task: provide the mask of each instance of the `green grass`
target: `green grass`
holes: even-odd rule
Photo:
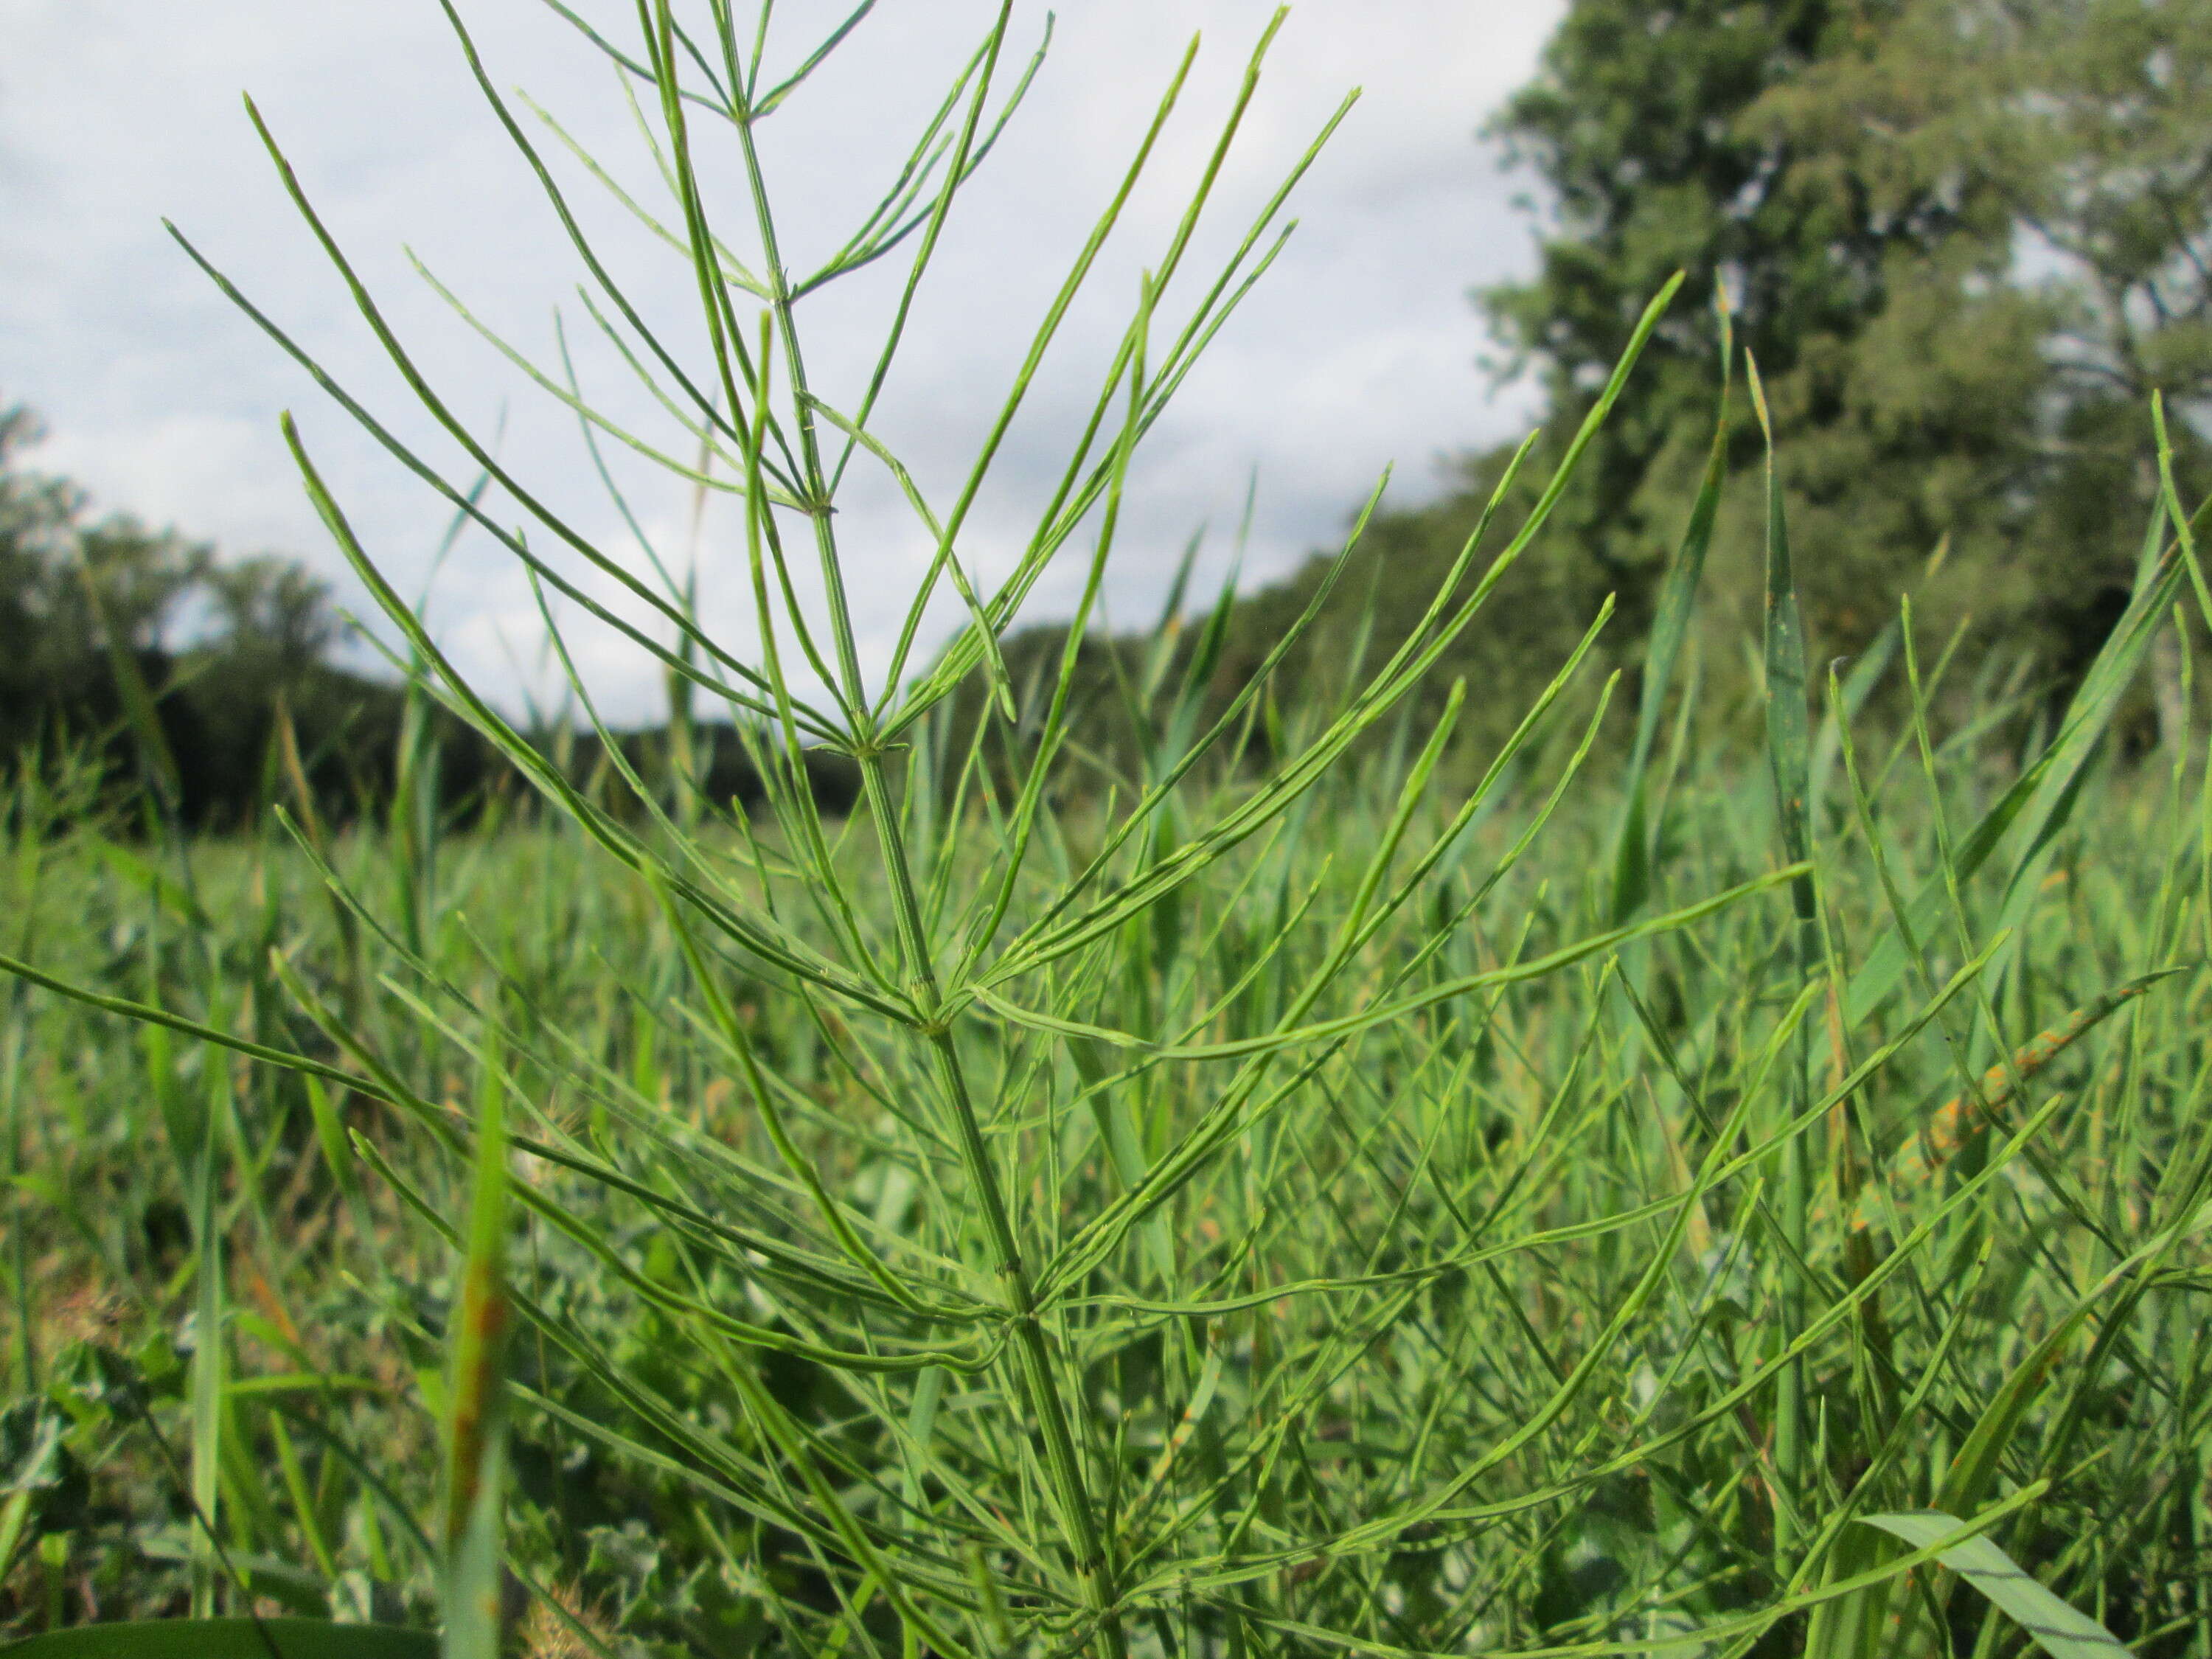
[[[1287,822],[1084,951],[1024,999],[1087,1026],[1171,1035],[1188,1059],[978,1016],[952,1033],[1008,1218],[1033,1273],[1072,1439],[1138,1650],[1334,1650],[1470,1651],[1758,1629],[1820,1577],[1851,1516],[1948,1502],[1962,1515],[2031,1494],[1996,1534],[2052,1587],[2160,1651],[2193,1652],[2203,1590],[2203,1247],[2168,1231],[2201,1201],[2206,981],[2197,970],[2161,982],[2052,1059],[2002,1103],[2002,1127],[1930,1160],[1913,1138],[1984,1065],[2147,968],[2201,951],[2203,800],[2154,771],[2102,771],[2041,860],[2010,947],[1990,957],[2004,884],[1976,880],[1888,998],[1847,1024],[1838,993],[1893,920],[1865,828],[1897,884],[1940,871],[1933,800],[1911,755],[1856,757],[1872,809],[1863,822],[1833,792],[1817,840],[1826,957],[1802,996],[1785,888],[1517,983],[1508,973],[1606,933],[1607,790],[1583,778],[1514,861],[1547,802],[1526,782],[1504,793],[1314,1000],[1413,763],[1382,750],[1316,787]],[[35,1485],[12,1590],[20,1628],[48,1617],[37,1535],[64,1537],[62,1616],[180,1607],[190,1589],[190,1489],[264,1597],[434,1618],[441,1355],[471,1178],[464,1144],[489,1055],[501,1058],[517,1157],[512,1552],[529,1579],[669,1651],[899,1650],[898,1613],[867,1565],[898,1575],[907,1613],[974,1652],[1014,1651],[1000,1621],[1048,1649],[1090,1629],[1067,1525],[994,1298],[994,1243],[933,1101],[933,1055],[897,1026],[714,959],[708,996],[653,889],[555,826],[443,844],[428,957],[336,924],[317,870],[283,842],[190,848],[196,902],[87,830],[15,853],[9,908],[58,975],[334,1064],[368,1086],[328,1092],[355,1145],[322,1135],[307,1082],[40,994],[11,1007],[27,1332],[12,1420],[54,1425],[82,1476]],[[1668,780],[1653,908],[1688,905],[1774,870],[1764,779],[1690,754]],[[1970,824],[2011,777],[1972,738],[1936,757],[1946,815]],[[218,1401],[201,1417],[179,1334],[214,1285],[227,1341]],[[363,834],[332,851],[367,917],[404,902],[391,843]],[[1798,1482],[1778,1484],[1783,1333],[1796,1329],[1809,1413]],[[221,1279],[197,1272],[196,1161],[213,1139]],[[889,931],[854,824],[838,827],[860,927]],[[1780,1202],[1787,1144],[1812,1172],[1801,1248]],[[948,886],[975,877],[977,837],[947,836]],[[703,843],[749,889],[750,852],[725,830]],[[1445,830],[1449,794],[1409,813],[1413,846]],[[1193,793],[1194,820],[1237,809],[1250,786]],[[1330,1025],[1390,1002],[1423,1005],[1340,1036]],[[1790,1057],[1814,1036],[1800,1132]],[[1188,1170],[1146,1214],[1129,1193]],[[1285,1024],[1322,1035],[1241,1053]],[[1932,1620],[1934,1585],[1896,1605]]]
[[[1333,690],[1261,682],[1205,726],[1212,625],[1162,626],[1121,687],[1136,763],[1101,769],[1077,739],[1073,642],[1055,679],[1015,684],[995,645],[1054,557],[1085,559],[1094,604],[1139,441],[1265,252],[1275,198],[1219,281],[1174,283],[1214,173],[1158,258],[1065,475],[1011,573],[988,585],[965,565],[961,524],[1052,332],[1048,325],[968,481],[935,503],[867,430],[905,321],[853,412],[832,410],[805,380],[804,278],[785,270],[751,131],[785,94],[734,18],[647,8],[630,53],[675,190],[669,236],[699,272],[706,357],[687,371],[604,277],[599,301],[744,508],[757,647],[708,637],[683,581],[635,573],[563,525],[455,422],[471,464],[540,525],[526,538],[422,466],[458,508],[574,602],[579,559],[628,585],[627,628],[696,699],[742,717],[772,789],[756,823],[682,788],[683,720],[662,772],[579,785],[461,680],[357,541],[287,421],[309,493],[400,637],[400,665],[502,747],[537,796],[456,833],[415,756],[386,828],[343,833],[273,818],[256,839],[203,844],[110,822],[37,784],[9,797],[1,1087],[9,1158],[4,1613],[24,1633],[125,1615],[272,1612],[440,1625],[448,1654],[494,1652],[503,1605],[536,1653],[1206,1656],[1606,1651],[2009,1654],[2027,1636],[1931,1564],[2003,1559],[2148,1653],[2207,1655],[2205,1243],[2212,799],[2185,733],[2153,764],[2122,766],[2112,728],[2154,635],[2203,585],[2178,501],[2147,532],[2136,600],[2060,720],[1985,702],[1959,721],[1905,621],[1890,667],[1916,717],[1880,740],[1844,721],[1868,679],[1809,686],[1781,515],[1771,522],[1762,765],[1709,738],[1681,647],[1711,501],[1688,526],[1625,747],[1578,651],[1502,747],[1408,723],[1408,696],[1537,538],[1564,471],[1525,525],[1480,524],[1413,638],[1375,641]],[[848,465],[888,464],[940,549],[887,682],[859,659],[831,501]],[[921,281],[956,191],[1000,119],[1003,17],[878,218],[818,280],[894,255]],[[823,819],[803,783],[805,743],[851,755],[864,787],[849,819]],[[935,659],[915,654],[938,586],[970,623]],[[446,406],[356,284],[362,314],[438,419]],[[690,160],[706,134],[741,176],[732,211]],[[1659,295],[1591,422],[1626,394]]]

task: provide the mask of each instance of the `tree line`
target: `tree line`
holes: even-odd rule
[[[61,787],[76,811],[98,804],[169,817],[181,830],[235,830],[277,800],[336,823],[385,812],[405,787],[444,815],[465,823],[522,782],[491,744],[434,701],[340,665],[332,653],[343,629],[327,584],[297,562],[271,553],[230,559],[172,529],[153,530],[126,513],[94,516],[87,493],[70,481],[27,468],[22,453],[40,434],[35,416],[21,406],[0,408],[0,774]],[[763,794],[759,770],[734,728],[707,723],[678,736],[665,728],[616,733],[617,756],[594,734],[562,727],[535,734],[575,778],[612,805],[622,799],[617,762],[673,788],[672,757],[683,754],[687,787],[720,805],[753,806]],[[833,811],[848,805],[858,785],[837,757],[810,755],[806,769],[815,797]]]

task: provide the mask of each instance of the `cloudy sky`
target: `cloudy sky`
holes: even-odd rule
[[[0,0],[0,400],[38,409],[52,433],[32,461],[89,485],[99,501],[217,542],[226,551],[285,550],[336,576],[343,568],[301,495],[276,426],[289,408],[374,557],[409,595],[427,591],[432,626],[461,667],[506,704],[550,685],[536,605],[513,561],[476,532],[430,568],[449,514],[222,296],[161,228],[165,215],[352,392],[464,487],[474,469],[411,400],[289,202],[239,101],[251,93],[325,221],[441,395],[532,490],[626,568],[648,566],[582,449],[576,421],[486,344],[416,273],[408,250],[514,348],[558,374],[557,313],[587,398],[688,461],[694,447],[602,337],[576,292],[584,273],[468,70],[434,0],[208,0],[160,8],[122,0]],[[1183,544],[1203,527],[1202,580],[1229,569],[1249,485],[1257,488],[1242,580],[1262,581],[1334,539],[1387,463],[1401,504],[1435,493],[1443,457],[1516,432],[1529,411],[1526,392],[1491,387],[1468,289],[1528,268],[1530,221],[1475,128],[1531,70],[1559,0],[1304,0],[1285,25],[1166,313],[1179,318],[1347,89],[1364,94],[1290,202],[1297,234],[1188,382],[1134,468],[1105,598],[1114,622],[1146,621]],[[1008,568],[1066,462],[1147,270],[1158,264],[1273,6],[1255,0],[1069,0],[1027,102],[955,211],[872,427],[940,509],[955,495],[1053,293],[1116,184],[1191,34],[1204,42],[1157,159],[1033,387],[962,538],[961,557],[985,578]],[[868,213],[989,20],[988,0],[887,0],[761,134],[787,265],[817,266]],[[528,96],[654,211],[665,199],[612,65],[538,0],[460,0],[495,86]],[[838,515],[858,643],[872,675],[887,665],[930,544],[882,467],[855,464]],[[698,295],[687,266],[618,207],[520,100],[514,101],[623,289],[690,367],[704,362]],[[753,648],[740,518],[718,504],[693,533],[692,488],[615,447],[607,458],[646,538],[674,564],[696,556],[703,615],[741,653]],[[897,255],[823,291],[801,308],[812,385],[833,405],[856,404],[905,274]],[[658,675],[633,647],[578,622],[571,638],[587,682],[617,720],[653,718]],[[715,218],[740,256],[752,251],[730,133],[700,131]],[[770,71],[799,61],[845,8],[783,0],[769,41]],[[1080,541],[1036,592],[1037,615],[1066,611],[1080,586]],[[1020,2],[1002,92],[1042,40],[1046,9]],[[635,30],[627,0],[575,0],[575,9],[625,45]],[[595,595],[616,591],[534,527],[531,538]],[[921,629],[926,650],[956,615],[939,606]],[[494,494],[502,522],[527,522],[518,503]]]

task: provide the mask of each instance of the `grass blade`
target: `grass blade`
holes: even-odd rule
[[[446,1571],[443,1659],[498,1659],[502,1648],[506,1458],[506,1346],[509,1313],[505,1269],[508,1184],[504,1058],[495,1048],[483,1070],[477,1110],[475,1167],[459,1300],[453,1331],[451,1372],[447,1382]]]
[[[1966,1530],[1968,1524],[1940,1511],[1884,1515],[1864,1517],[1865,1524],[1881,1528],[1917,1549],[1935,1548],[1936,1559],[1966,1579],[2014,1620],[2053,1659],[2118,1659],[2130,1650],[2097,1623],[2058,1598],[2018,1566],[2006,1553],[1985,1537],[1975,1536],[1945,1544]]]

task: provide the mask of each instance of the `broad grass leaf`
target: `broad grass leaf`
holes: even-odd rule
[[[2087,1297],[2023,1359],[1997,1392],[1954,1457],[1940,1495],[1942,1501],[1954,1509],[1977,1507],[1994,1480],[2002,1455],[2014,1437],[2056,1361],[2100,1298]]]
[[[2020,1568],[2000,1547],[1985,1537],[1975,1537],[1936,1551],[1937,1559],[1972,1583],[2026,1631],[2054,1659],[2118,1659],[2130,1650],[2102,1626],[2063,1601]],[[1878,1528],[1917,1548],[1928,1548],[1963,1529],[1967,1523],[1940,1511],[1864,1516],[1865,1524]]]
[[[447,1659],[496,1659],[501,1645],[505,1460],[505,1352],[511,1306],[505,1283],[506,1231],[509,1203],[505,1119],[506,1057],[496,1043],[487,1053],[478,1090],[476,1163],[459,1315],[452,1334],[447,1444],[447,1545],[444,1653]]]
[[[1815,1606],[1808,1616],[1804,1653],[1822,1659],[1879,1659],[1887,1630],[1895,1580],[1886,1578]],[[1893,1544],[1854,1528],[1845,1528],[1831,1552],[1825,1574],[1826,1583],[1838,1583],[1879,1569],[1894,1549]]]

